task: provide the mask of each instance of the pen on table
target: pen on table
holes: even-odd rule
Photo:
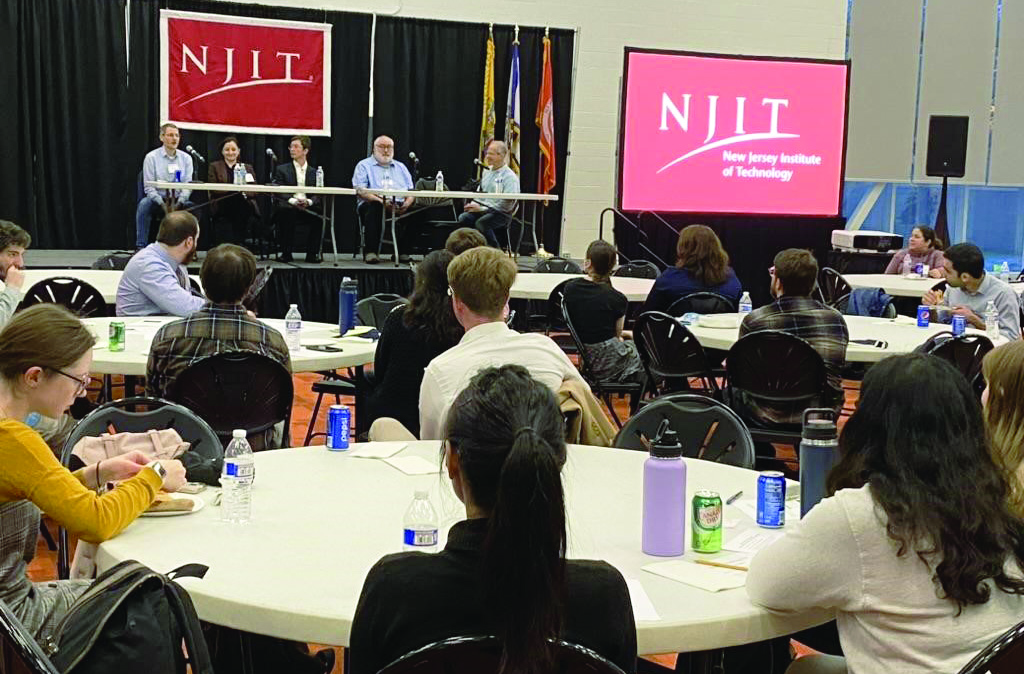
[[[726,505],[731,505],[744,494],[742,490],[736,493],[730,497],[726,500]]]
[[[722,568],[741,571],[748,571],[748,568],[745,566],[730,564],[709,560],[698,559],[694,561],[698,564]]]

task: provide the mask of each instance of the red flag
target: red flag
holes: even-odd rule
[[[551,60],[551,41],[546,35],[543,39],[543,63],[542,80],[535,121],[540,131],[540,149],[541,157],[538,190],[540,194],[548,194],[556,184],[556,172],[555,141],[553,111],[553,80]]]

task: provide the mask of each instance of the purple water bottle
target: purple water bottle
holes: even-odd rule
[[[356,281],[348,277],[344,277],[339,290],[339,333],[343,336],[356,325],[356,304],[358,296],[358,286]]]
[[[658,436],[652,441],[650,455],[644,465],[643,520],[642,531],[642,550],[645,554],[660,556],[677,556],[683,554],[685,548],[686,466],[682,458],[682,447],[675,432],[667,428],[669,420],[664,420],[659,430]]]

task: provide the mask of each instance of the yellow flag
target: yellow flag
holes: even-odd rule
[[[494,72],[495,48],[493,34],[489,33],[487,42],[483,94],[483,108],[480,137],[479,156],[482,161],[488,144],[494,139],[496,118],[495,112]]]

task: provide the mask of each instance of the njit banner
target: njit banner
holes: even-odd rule
[[[258,19],[198,13],[160,10],[161,51],[161,119],[191,129],[260,133],[330,135],[330,94],[331,26],[326,24]]]

